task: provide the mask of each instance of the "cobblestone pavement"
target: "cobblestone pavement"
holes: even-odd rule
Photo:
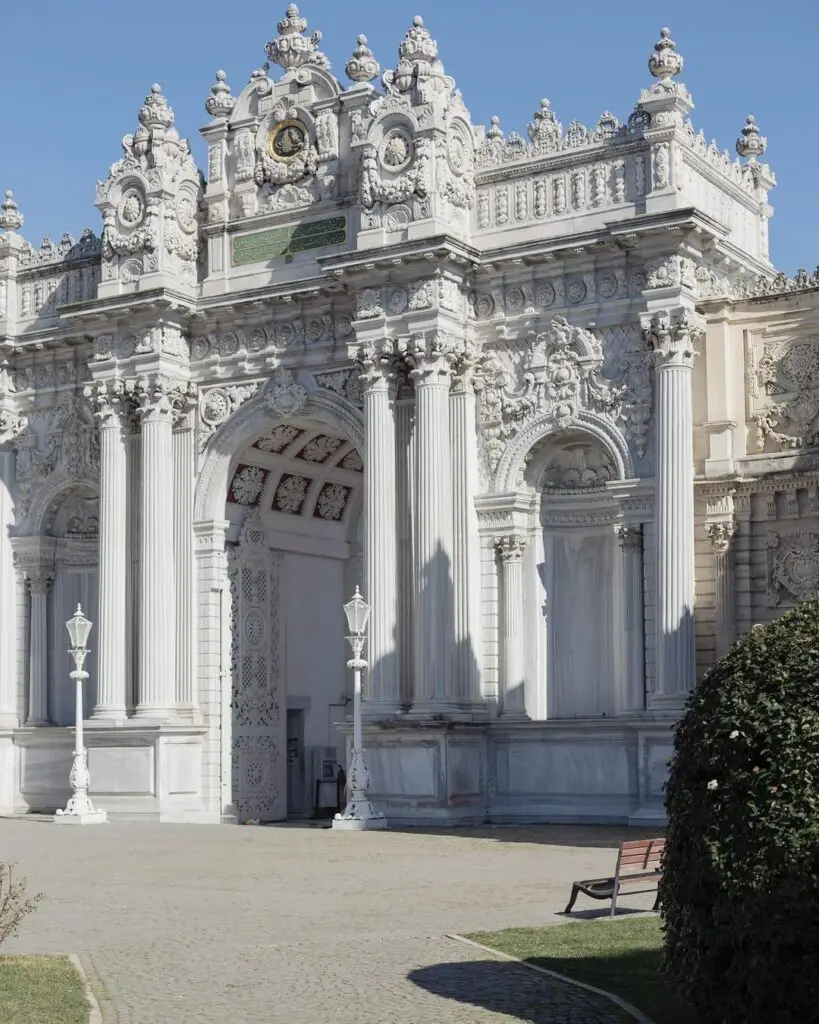
[[[0,820],[0,860],[17,860],[19,872],[48,897],[6,951],[79,953],[102,1003],[104,1021],[122,1024],[233,1024],[279,1022],[295,1024],[495,1024],[517,1020],[537,1024],[612,1024],[625,1018],[595,997],[450,939],[445,934],[558,922],[572,880],[611,872],[617,844],[628,831],[587,826],[356,834],[314,828],[195,826],[114,823],[98,827],[57,829],[47,819]],[[653,896],[634,896],[626,905],[647,910]]]

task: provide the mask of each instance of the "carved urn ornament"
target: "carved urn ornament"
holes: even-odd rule
[[[684,65],[683,57],[676,52],[676,44],[670,37],[670,29],[663,27],[660,32],[661,37],[654,47],[655,53],[649,57],[648,66],[651,74],[662,81],[669,80],[682,72]]]
[[[269,59],[288,71],[311,64],[329,70],[330,66],[328,58],[317,49],[323,35],[319,31],[315,31],[308,37],[304,34],[307,27],[307,20],[300,16],[298,7],[291,3],[287,8],[285,16],[278,24],[278,37],[268,42],[265,49]]]
[[[348,60],[345,67],[345,71],[349,79],[357,83],[364,83],[374,80],[380,72],[380,66],[368,46],[366,36],[360,34],[357,38],[357,46]]]
[[[736,140],[736,150],[739,156],[747,158],[750,163],[756,163],[758,158],[764,154],[767,147],[767,139],[761,136],[754,115],[748,115],[746,122],[741,131],[741,137]]]

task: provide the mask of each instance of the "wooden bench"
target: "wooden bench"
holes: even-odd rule
[[[564,912],[570,914],[579,893],[583,893],[594,899],[611,899],[611,916],[615,915],[618,896],[623,893],[640,893],[654,891],[662,876],[661,858],[665,844],[665,839],[654,839],[623,842],[620,846],[615,873],[613,877],[578,881],[574,881],[570,900]],[[652,909],[656,911],[659,905],[659,892]],[[643,888],[633,888],[634,885],[643,885]]]

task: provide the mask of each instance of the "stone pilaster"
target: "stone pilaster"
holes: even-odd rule
[[[733,567],[735,590],[735,611],[734,636],[742,636],[751,628],[752,622],[751,542],[752,528],[750,494],[744,493],[734,496],[734,519],[736,526],[733,555]]]
[[[173,544],[174,558],[176,621],[175,641],[176,697],[177,710],[181,717],[188,719],[195,717],[197,707],[194,664],[195,655],[194,590],[194,546],[193,521],[195,455],[193,413],[196,407],[196,387],[191,384],[177,398],[174,409],[176,425],[173,434],[173,467],[175,487]]]
[[[371,606],[368,630],[368,683],[363,712],[372,718],[395,714],[401,704],[400,681],[398,666],[396,486],[396,431],[393,403],[393,355],[391,342],[385,342],[358,347],[355,352],[361,374],[365,424],[364,483],[365,511],[364,582],[365,598]]]
[[[27,725],[44,725],[49,723],[48,699],[48,592],[54,580],[54,573],[46,569],[33,568],[26,571],[26,577],[30,593],[30,639],[29,662],[29,692]]]
[[[412,339],[408,357],[416,394],[415,578],[416,584],[413,715],[452,714],[458,711],[452,678],[453,658],[453,573],[451,457],[449,399],[454,354],[448,340],[436,332],[428,339],[419,335]]]
[[[137,717],[153,719],[166,719],[173,716],[176,703],[175,670],[175,614],[173,546],[174,523],[173,446],[172,432],[173,410],[168,382],[158,376],[138,381],[136,390],[142,427],[141,551],[140,570],[139,667]]]
[[[643,591],[643,537],[641,524],[620,523],[615,526],[615,532],[622,552],[622,577],[623,625],[625,636],[625,677],[620,700],[620,712],[627,714],[644,711],[646,706],[645,683],[645,657]]]
[[[522,717],[526,715],[524,670],[523,601],[523,556],[528,537],[522,534],[511,534],[496,539],[495,548],[501,567],[502,617],[502,685],[502,717]]]
[[[99,582],[97,700],[91,718],[120,719],[125,717],[128,697],[127,646],[128,581],[127,480],[127,401],[121,382],[111,382],[98,385],[95,395],[100,438]]]
[[[642,323],[646,338],[654,353],[656,393],[656,509],[657,531],[656,617],[656,686],[651,704],[658,708],[679,709],[695,682],[694,581],[694,481],[692,403],[692,371],[696,340],[703,330],[703,319],[688,308],[657,311]]]
[[[716,575],[715,584],[715,605],[716,655],[719,659],[729,650],[735,638],[736,632],[735,589],[733,555],[733,543],[737,530],[736,523],[730,519],[705,523],[705,530],[714,550]]]
[[[14,612],[17,602],[16,589],[16,578],[12,548],[10,540],[10,530],[14,523],[14,508],[11,491],[14,474],[14,452],[0,448],[0,610],[0,691],[0,728],[17,726],[19,722],[19,712],[17,694],[16,638],[15,634],[16,618]],[[0,442],[3,438],[3,426],[0,421]],[[0,410],[0,419],[4,416]]]
[[[194,526],[197,595],[196,600],[198,661],[196,667],[198,682],[198,699],[204,711],[203,717],[208,729],[207,743],[203,756],[203,797],[210,810],[228,818],[232,813],[232,751],[230,739],[231,720],[230,637],[230,600],[225,540],[229,521],[198,521]]]
[[[450,399],[450,426],[452,470],[453,545],[454,653],[454,683],[459,700],[476,709],[485,707],[481,690],[480,585],[478,522],[474,499],[477,489],[477,441],[475,392],[473,386],[475,361],[464,354],[459,360]]]

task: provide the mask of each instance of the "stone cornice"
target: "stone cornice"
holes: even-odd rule
[[[427,261],[430,270],[434,269],[434,264],[438,262],[454,264],[464,269],[469,269],[478,265],[482,258],[481,251],[447,234],[368,250],[361,250],[325,257],[318,257],[318,262],[327,273],[336,278],[362,276],[371,276],[375,269],[383,270],[395,268],[397,261],[406,262]]]

